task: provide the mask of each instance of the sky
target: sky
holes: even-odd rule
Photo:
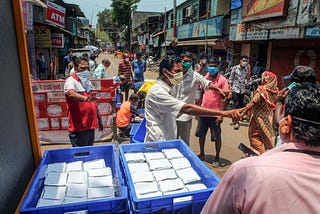
[[[111,9],[111,4],[112,0],[63,0],[67,3],[71,3],[79,5],[81,9],[84,13],[86,17],[87,18],[91,21],[92,18],[92,25],[95,27],[97,20],[98,19],[96,15],[97,15],[99,11],[103,11],[106,7],[106,9]],[[140,0],[140,2],[138,5],[138,11],[159,12],[163,12],[166,10],[164,9],[169,10],[173,8],[173,0]],[[176,0],[177,4],[178,5],[185,1],[186,0]]]

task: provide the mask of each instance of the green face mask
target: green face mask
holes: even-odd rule
[[[192,66],[192,62],[182,62],[182,64],[184,71],[188,71],[191,67]]]

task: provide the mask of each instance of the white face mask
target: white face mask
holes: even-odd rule
[[[183,72],[175,73],[177,74],[172,74],[172,73],[168,71],[169,74],[173,76],[174,77],[170,78],[168,77],[171,84],[174,85],[178,85],[183,79]]]
[[[125,62],[129,62],[129,58],[125,58]]]
[[[87,71],[79,72],[75,73],[77,77],[81,80],[81,84],[82,84],[86,91],[87,92],[89,92],[91,90],[90,81],[91,80],[89,80],[91,76],[90,72],[86,70]]]
[[[206,64],[207,60],[208,59],[203,59],[201,60],[202,64]]]
[[[241,65],[242,67],[246,67],[248,64],[248,62],[241,62]]]

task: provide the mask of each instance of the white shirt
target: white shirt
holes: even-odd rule
[[[77,81],[76,79],[71,76],[71,77],[68,78],[65,82],[64,87],[64,91],[65,93],[70,90],[72,89],[76,91],[77,92],[86,92],[86,91],[82,84],[81,85],[81,81]],[[90,83],[91,89],[94,90],[93,86],[92,85],[90,81]]]
[[[176,139],[176,119],[182,107],[185,103],[173,97],[173,89],[168,84],[161,80],[157,80],[156,85],[152,86],[148,93],[146,97],[145,107],[146,127],[146,133],[145,142],[150,142],[168,140]]]
[[[175,97],[179,100],[189,104],[194,104],[195,102],[195,98],[197,91],[198,87],[201,85],[205,87],[205,89],[209,89],[209,85],[211,81],[207,80],[200,74],[196,72],[195,72],[191,69],[189,69],[189,70],[185,75],[182,81],[179,85],[175,86]],[[192,119],[192,116],[187,114],[182,114],[178,116],[177,121],[188,121]]]
[[[95,62],[93,60],[89,60],[89,65],[91,76],[92,78],[94,73],[95,67]]]

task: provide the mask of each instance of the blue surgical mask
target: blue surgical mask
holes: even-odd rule
[[[79,72],[75,73],[77,77],[81,80],[81,84],[82,84],[86,91],[86,92],[90,92],[91,89],[90,80],[89,80],[91,76],[91,73],[88,71],[82,71],[84,72]]]
[[[219,70],[218,71],[218,67],[214,66],[208,66],[208,70],[209,74],[213,76],[217,74]]]

